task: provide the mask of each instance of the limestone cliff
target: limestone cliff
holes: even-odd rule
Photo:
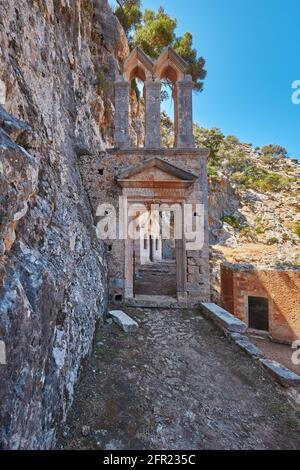
[[[128,52],[128,45],[123,31],[105,0],[16,0],[8,2],[0,0],[0,99],[3,106],[0,111],[0,284],[0,340],[5,341],[7,366],[0,365],[1,396],[0,419],[0,438],[2,448],[49,448],[53,443],[57,423],[65,414],[70,404],[82,360],[89,352],[96,325],[105,311],[107,300],[107,285],[104,247],[96,238],[90,206],[82,184],[77,164],[78,156],[101,152],[112,142],[114,111],[112,99],[115,74]]]
[[[255,150],[246,144],[239,144],[240,147],[253,166],[259,171],[269,172],[274,181],[274,187],[264,188],[258,188],[259,178],[247,187],[235,181],[234,174],[226,169],[226,162],[221,162],[218,176],[211,178],[209,183],[210,193],[209,199],[210,241],[212,299],[218,303],[220,299],[220,263],[226,261],[236,263],[285,269],[300,269],[300,200],[299,196],[300,184],[300,166],[296,160],[281,157],[277,158],[265,159],[259,150]]]

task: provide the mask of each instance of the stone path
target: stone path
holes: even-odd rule
[[[126,335],[115,325],[106,325],[98,331],[94,350],[91,358],[84,368],[67,424],[62,430],[57,448],[76,449],[190,449],[300,449],[300,413],[289,404],[283,390],[277,385],[241,351],[196,311],[158,310],[141,310],[135,309],[127,312],[141,324],[139,330],[131,335]]]

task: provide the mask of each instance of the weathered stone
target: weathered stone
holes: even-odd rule
[[[112,317],[113,321],[121,327],[125,333],[129,333],[134,331],[138,329],[138,323],[128,316],[125,312],[118,310],[111,310],[113,311],[109,311],[109,315]]]
[[[230,336],[236,344],[248,354],[255,359],[262,358],[263,354],[261,350],[252,343],[248,336],[237,333],[234,333],[230,332]]]
[[[188,274],[197,275],[201,274],[200,273],[200,271],[199,266],[195,265],[194,266],[189,263],[188,266]]]
[[[83,436],[86,437],[90,434],[91,431],[90,426],[84,425],[86,426],[82,426],[82,430],[81,431]]]
[[[0,105],[5,105],[6,97],[6,86],[5,81],[4,83],[1,79],[0,81]]]
[[[1,194],[0,199],[2,203],[1,210],[0,239],[4,245],[5,253],[9,252],[16,238],[15,233],[18,221],[26,215],[28,207],[28,202],[36,192],[38,183],[38,162],[20,146],[16,144],[2,128],[0,122],[0,182]],[[22,123],[16,119],[16,129],[22,129]],[[5,120],[1,123],[9,121],[8,113],[5,113]],[[10,122],[15,122],[12,117]],[[23,129],[27,129],[26,125]]]
[[[5,342],[1,340],[0,341],[0,365],[5,365],[6,363],[6,351]]]
[[[188,274],[187,277],[187,281],[189,284],[194,283],[198,283],[198,286],[201,283],[202,277],[200,273],[198,272],[193,274]]]
[[[30,126],[24,122],[12,116],[4,110],[4,109],[0,104],[0,126],[11,138],[15,140],[19,138],[21,134],[28,132],[32,132],[32,130]]]
[[[286,368],[276,361],[263,358],[259,360],[264,367],[270,374],[273,377],[282,385],[286,387],[291,386],[300,386],[300,376],[296,374],[292,371]]]
[[[193,133],[193,126],[192,103],[192,93],[194,86],[191,75],[186,75],[184,79],[179,81],[177,85],[178,113],[178,126],[177,147],[184,148],[193,148],[195,144]]]
[[[160,99],[161,85],[160,81],[151,79],[145,82],[145,93],[146,111],[145,109],[146,122],[145,147],[150,148],[161,148],[161,133],[160,124],[161,120],[160,113]]]
[[[129,82],[120,77],[115,83],[115,146],[118,148],[125,148],[129,147],[130,143],[129,138]]]
[[[215,304],[211,303],[201,303],[201,308],[204,314],[205,314],[215,323],[222,328],[229,331],[234,332],[241,333],[245,333],[247,329],[247,325],[222,308]]]

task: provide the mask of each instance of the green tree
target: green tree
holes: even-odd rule
[[[285,147],[278,145],[270,144],[262,147],[261,149],[265,157],[286,157],[288,152],[287,153],[287,149]]]
[[[142,17],[142,21],[136,25],[133,40],[134,45],[140,46],[146,54],[155,59],[159,56],[164,47],[170,46],[188,63],[188,73],[191,74],[195,84],[195,90],[200,92],[203,88],[203,81],[206,77],[205,62],[204,57],[198,57],[196,49],[193,48],[193,38],[191,33],[187,32],[181,37],[176,37],[175,31],[177,26],[177,21],[166,13],[161,6],[157,12],[146,9]]]
[[[117,0],[117,5],[114,11],[120,22],[129,40],[131,40],[130,35],[133,29],[140,23],[142,19],[141,4],[141,0]]]
[[[182,37],[176,39],[173,45],[174,50],[186,61],[189,67],[188,73],[192,76],[195,84],[194,90],[199,91],[203,91],[203,81],[205,78],[207,73],[205,69],[205,61],[203,57],[197,57],[197,52],[195,48],[193,48],[193,37],[190,32],[186,32]]]
[[[220,161],[221,157],[220,152],[221,147],[224,141],[224,136],[220,129],[215,128],[209,129],[204,128],[197,126],[199,125],[194,125],[194,133],[196,145],[200,147],[210,148],[210,159],[212,163],[216,163]]]
[[[162,6],[157,13],[151,10],[146,9],[143,15],[141,23],[136,26],[134,37],[134,44],[140,46],[146,54],[153,58],[157,58],[160,54],[163,48],[174,43],[175,39],[175,29],[177,25],[177,21],[166,14]]]

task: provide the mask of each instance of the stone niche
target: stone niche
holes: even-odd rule
[[[247,324],[249,329],[267,334],[274,340],[280,342],[289,344],[300,338],[300,269],[269,269],[252,266],[234,265],[227,263],[221,266],[221,298],[224,308],[236,316]]]
[[[98,156],[85,156],[80,159],[81,174],[98,223],[97,210],[100,204],[107,204],[107,215],[111,211],[119,215],[119,206],[120,198],[126,199],[129,208],[133,204],[142,204],[147,208],[164,205],[180,207],[184,214],[184,205],[188,204],[196,223],[201,217],[201,247],[190,249],[190,245],[186,239],[183,221],[181,229],[182,236],[178,238],[178,215],[176,211],[158,211],[159,227],[161,222],[168,218],[170,232],[174,232],[167,241],[159,228],[154,234],[143,226],[139,228],[140,235],[135,239],[120,237],[119,229],[116,237],[106,240],[109,272],[110,300],[112,304],[151,306],[196,306],[200,301],[210,301],[208,233],[208,186],[206,165],[209,150],[196,148],[193,135],[192,100],[193,83],[190,76],[186,74],[187,64],[170,48],[166,48],[156,62],[152,62],[141,49],[136,48],[125,61],[123,75],[117,77],[115,85],[115,147]],[[135,149],[130,142],[129,127],[130,116],[129,103],[129,94],[130,82],[134,77],[144,81],[145,113],[145,147]],[[161,80],[166,79],[172,80],[175,109],[175,135],[174,148],[162,148],[161,143],[160,118],[160,102]]]

